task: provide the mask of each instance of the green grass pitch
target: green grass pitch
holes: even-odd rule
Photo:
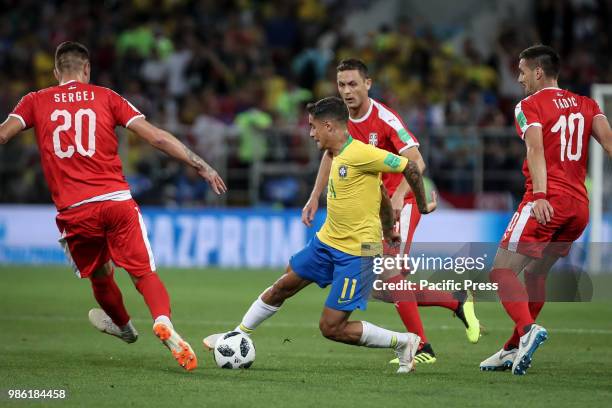
[[[535,355],[533,366],[525,377],[516,377],[508,373],[487,373],[478,371],[479,362],[497,350],[509,334],[511,325],[501,306],[495,303],[477,303],[477,314],[489,331],[477,345],[468,344],[460,323],[448,311],[437,308],[420,308],[428,335],[438,355],[438,363],[431,365],[418,365],[415,373],[402,376],[395,375],[396,367],[386,364],[392,356],[389,350],[369,349],[337,344],[322,338],[318,330],[318,320],[327,291],[311,286],[289,301],[278,314],[259,328],[253,338],[257,348],[257,360],[250,370],[223,370],[216,367],[210,354],[201,349],[201,339],[208,334],[232,329],[255,297],[279,275],[280,271],[181,270],[163,269],[159,272],[171,295],[175,327],[192,345],[199,356],[199,368],[193,372],[184,372],[153,335],[147,309],[123,270],[116,273],[127,306],[140,333],[140,338],[135,344],[127,345],[113,337],[101,334],[90,326],[86,312],[95,305],[88,281],[76,279],[66,267],[5,267],[0,267],[0,391],[0,406],[97,406],[120,407],[154,406],[259,407],[333,407],[524,406],[608,406],[612,398],[612,303],[550,304],[545,306],[540,321],[549,331],[550,339]],[[353,316],[396,330],[403,329],[400,320],[391,304],[371,303],[368,311]],[[67,389],[68,399],[61,401],[9,401],[6,390],[15,389]]]

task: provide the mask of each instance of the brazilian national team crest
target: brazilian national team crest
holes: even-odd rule
[[[339,177],[342,179],[346,178],[348,174],[348,169],[346,165],[341,165],[339,168]]]
[[[369,134],[369,144],[375,146],[379,145],[378,144],[378,137],[377,133],[374,132]]]

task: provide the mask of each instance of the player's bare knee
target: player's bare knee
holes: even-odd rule
[[[109,261],[97,269],[92,273],[92,278],[96,279],[97,278],[102,278],[113,275],[114,269],[114,268],[111,262]]]
[[[331,324],[324,319],[322,318],[319,323],[319,328],[322,335],[327,338],[331,340],[334,340],[335,329],[333,324]]]
[[[509,269],[513,270],[516,274],[520,273],[532,260],[532,258],[522,254],[515,252],[510,251],[503,248],[498,248],[493,265],[493,269]]]

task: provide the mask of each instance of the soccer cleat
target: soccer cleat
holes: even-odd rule
[[[518,351],[518,349],[505,350],[503,347],[499,352],[497,352],[485,360],[480,363],[480,371],[503,371],[511,369]]]
[[[432,364],[436,362],[435,354],[432,347],[430,343],[425,343],[417,352],[415,356],[415,361],[418,363],[428,364]]]
[[[432,364],[437,361],[432,347],[430,343],[426,343],[421,347],[419,348],[415,355],[415,362],[425,364]],[[388,362],[391,364],[399,364],[399,360],[400,359],[396,358]]]
[[[467,291],[462,291],[458,292],[455,292],[455,297],[457,297],[459,301],[459,305],[455,312],[455,316],[461,320],[466,328],[466,335],[469,342],[474,344],[478,343],[481,333],[481,328],[479,320],[476,317],[474,309],[474,302],[472,293]]]
[[[183,340],[177,332],[170,326],[162,322],[153,324],[153,332],[172,353],[173,356],[177,361],[181,367],[188,371],[194,370],[197,366],[197,357],[189,344]]]
[[[88,316],[90,322],[95,328],[102,332],[119,338],[127,343],[134,343],[138,337],[138,333],[130,320],[123,328],[119,328],[106,313],[104,310],[96,308],[90,310]]]
[[[524,375],[527,373],[527,369],[531,367],[532,358],[537,348],[547,340],[548,336],[546,329],[541,326],[532,323],[530,330],[520,337],[519,346],[515,359],[512,366],[512,373],[515,375]]]
[[[204,338],[202,342],[205,349],[209,351],[213,351],[216,343],[225,333],[215,333],[217,334],[212,334]]]
[[[415,360],[414,358],[420,343],[420,338],[418,335],[411,333],[407,333],[407,342],[397,346],[396,345],[395,352],[398,358],[399,366],[397,373],[409,373],[414,370]]]

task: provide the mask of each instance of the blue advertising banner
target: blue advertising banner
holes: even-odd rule
[[[304,247],[325,219],[324,211],[318,214],[315,228],[306,228],[301,221],[301,210],[285,210],[281,211],[249,209],[229,210],[167,210],[144,208],[143,213],[156,263],[161,266],[192,267],[208,266],[257,268],[262,267],[280,267],[285,266],[290,256]]]
[[[285,266],[291,255],[301,249],[321,226],[325,218],[325,211],[319,211],[312,228],[305,227],[301,222],[301,209],[280,210],[247,208],[241,209],[168,209],[143,207],[142,211],[156,263],[160,266],[185,267],[203,267],[208,266],[250,268]],[[29,206],[6,205],[0,207],[0,264],[57,264],[66,262],[64,253],[58,243],[59,233],[55,224],[56,210],[51,206]],[[434,214],[422,217],[414,238],[414,242],[498,242],[513,214],[495,212],[439,209]],[[604,228],[608,243],[612,238],[612,216],[607,216]]]

